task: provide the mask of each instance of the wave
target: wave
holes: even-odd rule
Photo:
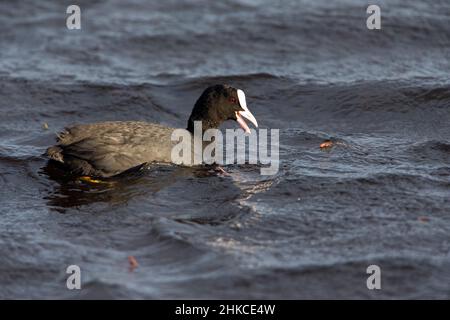
[[[418,161],[425,162],[429,163],[438,162],[445,164],[450,164],[450,142],[444,141],[440,141],[433,140],[429,141],[418,143],[408,148],[407,153],[412,161]]]

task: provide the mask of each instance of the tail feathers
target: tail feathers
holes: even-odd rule
[[[59,162],[64,163],[64,158],[62,153],[63,149],[58,146],[54,146],[52,147],[51,147],[46,150],[46,154],[49,158]]]

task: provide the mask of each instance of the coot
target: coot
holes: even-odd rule
[[[110,177],[147,163],[171,163],[171,152],[174,142],[171,141],[171,134],[175,128],[166,127],[158,124],[138,121],[112,121],[91,124],[77,125],[67,128],[57,136],[57,145],[47,149],[46,154],[50,159],[60,162],[70,171],[75,174],[94,177]],[[195,104],[187,124],[187,129],[192,135],[194,131],[194,121],[201,121],[203,131],[212,128],[218,128],[223,121],[230,120],[236,120],[247,133],[251,131],[243,118],[247,119],[257,127],[257,121],[247,107],[244,92],[229,85],[214,85],[205,90]]]

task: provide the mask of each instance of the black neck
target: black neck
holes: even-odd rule
[[[197,102],[194,107],[188,121],[187,126],[187,130],[194,134],[194,121],[201,121],[202,127],[202,133],[209,129],[214,128],[218,128],[222,121],[220,120],[218,116],[210,106],[212,102],[205,98],[201,97]]]
[[[208,120],[200,119],[193,119],[193,117],[191,116],[188,121],[187,130],[192,134],[194,134],[194,121],[201,121],[202,127],[202,135],[206,130],[211,129],[215,129],[219,128],[220,124],[220,123],[217,122],[209,119]]]

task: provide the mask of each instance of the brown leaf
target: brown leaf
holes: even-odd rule
[[[135,257],[133,256],[128,256],[129,265],[130,269],[130,271],[132,271],[139,266],[139,265]]]
[[[327,140],[323,142],[320,145],[320,147],[321,149],[330,148],[333,146],[333,142],[331,140]]]

